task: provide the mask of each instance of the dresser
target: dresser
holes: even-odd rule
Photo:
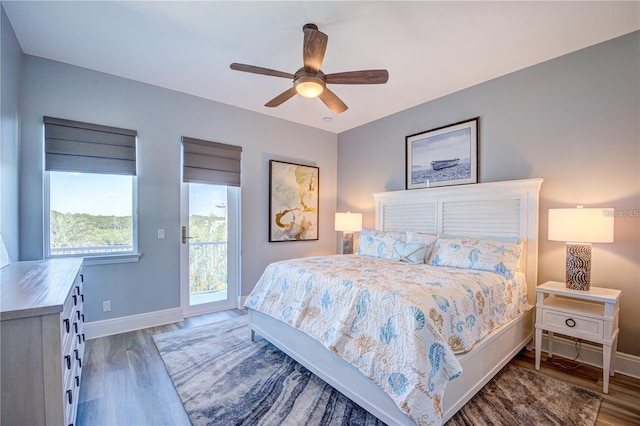
[[[1,410],[0,423],[4,425],[75,425],[82,370],[85,341],[83,329],[84,318],[83,309],[84,296],[81,258],[67,258],[13,263],[0,270],[1,368]]]

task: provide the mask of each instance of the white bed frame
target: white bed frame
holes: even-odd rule
[[[523,245],[520,268],[527,276],[529,302],[534,303],[537,279],[538,223],[538,198],[542,179],[521,180],[381,193],[374,194],[376,205],[376,229],[388,231],[403,231],[410,230],[441,235],[460,236],[521,237]],[[248,321],[253,341],[255,332],[262,336],[365,409],[389,425],[410,425],[414,424],[379,387],[348,362],[338,357],[313,338],[281,321],[248,308]],[[447,385],[443,402],[444,412],[443,423],[448,420],[533,338],[534,308],[524,314],[495,330],[475,345],[471,351],[457,356],[463,367],[463,373]]]

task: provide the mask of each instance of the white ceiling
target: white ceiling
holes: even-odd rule
[[[397,2],[385,1],[327,2],[285,1],[236,2],[190,1],[168,2],[131,2],[11,1],[2,2],[24,52],[186,93],[336,133],[341,132],[451,93],[570,52],[640,29],[640,2]],[[287,79],[230,71],[229,63],[238,62],[294,73],[302,64],[303,27],[304,23],[314,23],[330,37],[322,69],[326,73],[366,69],[387,68],[390,75],[388,84],[367,86],[331,85],[332,89],[350,108],[339,116],[332,113],[319,100],[295,97],[276,108],[265,108],[263,104],[292,85]]]

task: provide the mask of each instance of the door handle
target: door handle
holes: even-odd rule
[[[187,236],[187,231],[186,226],[182,226],[182,243],[185,244],[187,243],[187,240],[192,238],[194,237],[191,237]]]

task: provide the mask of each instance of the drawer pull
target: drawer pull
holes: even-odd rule
[[[85,315],[83,314],[82,313],[81,318],[81,319],[84,324],[85,320]]]
[[[81,368],[82,368],[82,358],[79,358],[78,361],[78,367]]]
[[[569,327],[572,328],[576,326],[576,321],[571,318],[569,318],[565,320],[565,324]]]
[[[85,342],[86,341],[85,336],[85,335],[83,332],[81,336],[82,336],[82,342]]]
[[[80,311],[76,311],[77,316],[77,320],[80,321],[81,319],[81,313]]]
[[[73,296],[73,300],[74,306],[76,306],[78,301],[77,296],[78,295],[73,295],[72,298]]]
[[[76,294],[78,295],[82,294],[80,292],[80,286],[76,286]]]
[[[80,383],[80,378],[79,376],[75,376],[75,379],[76,387],[79,387]]]
[[[64,319],[63,321],[65,328],[66,332],[69,333],[70,329],[70,323],[69,319]]]
[[[75,334],[78,334],[78,323],[76,322],[73,323],[74,327],[74,330]]]
[[[79,357],[79,353],[77,349],[75,349],[74,352],[75,359],[77,360],[81,359]]]
[[[80,274],[81,280],[81,282],[84,282],[84,275],[82,274]]]
[[[71,369],[71,359],[70,355],[67,355],[63,358],[65,358],[65,362],[66,362],[67,369]]]
[[[82,344],[82,337],[79,333],[77,336],[78,340],[78,344]]]
[[[80,297],[81,297],[81,301],[84,302],[84,294],[81,294]]]
[[[73,399],[72,391],[71,390],[67,390],[67,395],[68,403],[72,405]]]

